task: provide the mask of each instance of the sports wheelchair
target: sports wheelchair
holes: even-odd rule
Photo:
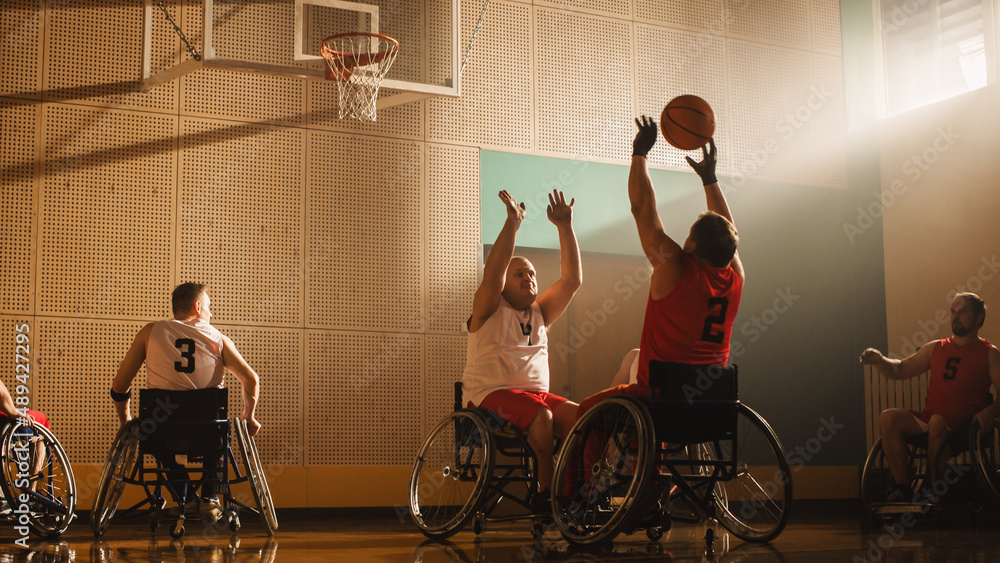
[[[244,510],[260,516],[269,536],[273,536],[278,527],[275,511],[256,445],[243,420],[235,419],[240,457],[239,464],[231,446],[230,421],[227,416],[228,388],[210,388],[184,391],[145,389],[140,391],[139,416],[125,424],[119,431],[108,454],[91,515],[91,527],[97,539],[103,535],[116,511],[126,484],[142,486],[146,498],[124,511],[122,519],[146,512],[151,532],[155,532],[160,523],[174,521],[169,534],[175,538],[182,537],[187,513],[196,508],[198,496],[208,486],[217,488],[223,514],[216,524],[227,525],[235,532],[241,528],[240,513]],[[248,482],[256,504],[256,510],[237,500],[232,494],[231,485]],[[185,455],[190,462],[201,462],[200,469],[185,467],[176,462],[176,455]],[[177,506],[167,509],[164,491]],[[151,455],[156,465],[145,463]],[[191,479],[190,472],[201,474]]]
[[[419,450],[411,473],[409,487],[409,505],[411,516],[424,535],[437,541],[459,532],[472,518],[475,535],[482,534],[488,522],[510,521],[527,519],[534,520],[532,531],[538,538],[543,531],[542,520],[551,516],[533,513],[537,494],[537,458],[522,433],[488,409],[462,407],[462,383],[455,382],[455,410],[436,425]],[[494,515],[495,511],[505,497],[515,504],[513,515]]]
[[[684,505],[687,517],[673,516],[678,520],[719,522],[734,535],[747,541],[766,542],[778,536],[788,522],[792,491],[791,472],[782,447],[773,430],[759,414],[738,400],[737,366],[690,365],[652,361],[650,367],[650,398],[616,395],[591,408],[575,423],[559,454],[554,473],[553,510],[557,527],[568,542],[580,546],[596,546],[612,541],[619,533],[631,534],[644,528],[649,539],[656,542],[671,525],[671,504]],[[715,526],[707,526],[705,538],[710,548],[715,538]]]
[[[975,421],[949,432],[947,439],[952,458],[950,466],[939,484],[929,483],[928,432],[907,437],[909,483],[905,484],[911,492],[904,502],[887,502],[884,496],[897,485],[886,460],[881,437],[874,444],[867,457],[861,477],[861,497],[864,506],[873,520],[901,513],[924,513],[935,507],[940,508],[942,491],[955,499],[946,506],[971,512],[979,511],[974,498],[982,496],[995,504],[1000,504],[1000,421],[994,419],[992,428],[984,430]],[[973,502],[963,505],[956,497],[962,497]],[[975,480],[962,478],[970,472],[975,473]],[[979,490],[970,489],[977,485]]]
[[[66,530],[75,516],[74,511],[77,496],[75,480],[67,454],[52,432],[39,424],[29,427],[16,420],[8,420],[0,438],[2,446],[2,472],[0,479],[0,488],[9,511],[0,517],[14,521],[16,525],[26,525],[41,538],[51,539],[57,537]]]

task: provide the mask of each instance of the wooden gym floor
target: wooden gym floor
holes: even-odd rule
[[[657,543],[650,543],[643,533],[619,537],[610,548],[600,551],[571,549],[556,532],[548,532],[538,545],[532,542],[527,523],[491,524],[478,540],[471,530],[461,532],[446,542],[428,542],[409,521],[403,522],[391,515],[358,518],[345,514],[305,514],[292,511],[279,512],[281,527],[276,536],[269,539],[259,523],[246,523],[239,535],[189,529],[184,537],[176,541],[161,531],[152,537],[144,522],[113,522],[102,541],[95,541],[83,516],[59,540],[44,542],[32,538],[30,551],[14,545],[15,535],[10,524],[0,524],[4,541],[0,549],[0,563],[28,561],[63,562],[326,562],[383,561],[387,562],[598,561],[738,561],[839,562],[872,561],[917,563],[921,562],[1000,561],[1000,519],[995,514],[981,513],[972,521],[967,514],[944,514],[942,519],[928,515],[909,528],[871,525],[854,502],[811,502],[794,505],[791,523],[771,544],[747,544],[722,532],[712,552],[705,550],[702,525],[677,524]]]

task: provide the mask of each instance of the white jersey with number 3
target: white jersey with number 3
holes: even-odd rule
[[[153,389],[184,390],[223,387],[224,367],[222,355],[223,341],[222,333],[206,321],[188,322],[171,319],[154,323],[147,346],[146,360],[147,376],[147,387]]]

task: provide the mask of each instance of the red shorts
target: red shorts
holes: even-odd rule
[[[970,422],[975,413],[971,415],[964,415],[960,413],[933,413],[925,411],[916,412],[916,411],[910,410],[914,417],[926,424],[930,422],[931,415],[938,414],[944,418],[948,426],[949,430],[955,430],[960,428],[965,424]]]
[[[546,408],[552,411],[569,399],[546,392],[515,389],[502,389],[493,392],[486,396],[478,407],[488,409],[496,413],[504,420],[511,423],[524,433],[541,408]],[[470,402],[469,406],[474,407]]]
[[[597,393],[581,401],[580,405],[577,412],[577,420],[584,415],[588,410],[604,400],[611,397],[619,395],[626,395],[636,397],[642,399],[648,399],[650,394],[649,387],[642,384],[637,383],[617,386]]]
[[[50,423],[45,414],[38,411],[30,410],[30,408],[27,412],[30,417],[39,425],[43,426],[50,430],[51,430]],[[5,413],[0,412],[0,422],[5,423],[9,419]]]

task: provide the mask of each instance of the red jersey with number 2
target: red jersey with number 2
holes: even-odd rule
[[[988,355],[992,344],[984,338],[964,345],[955,344],[952,337],[938,342],[931,351],[931,368],[926,403],[920,418],[926,422],[933,413],[943,416],[951,429],[959,427],[989,404],[989,392],[991,384]]]
[[[689,254],[685,259],[684,270],[676,287],[666,296],[659,300],[648,299],[641,341],[637,381],[645,386],[649,384],[648,367],[651,359],[679,363],[725,365],[728,360],[732,328],[740,302],[743,281],[732,267],[719,268],[703,265]]]

